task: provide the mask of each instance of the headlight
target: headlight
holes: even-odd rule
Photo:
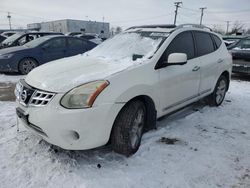
[[[0,59],[8,59],[12,57],[14,55],[12,54],[0,54]]]
[[[20,80],[16,85],[14,92],[15,95],[17,100],[19,101],[20,99],[20,94],[22,90],[22,87],[24,87],[20,84]]]
[[[108,83],[110,82],[102,80],[104,81],[94,81],[77,87],[73,89],[64,95],[61,100],[61,105],[66,108],[75,109],[92,107],[93,104],[98,95],[110,84]]]

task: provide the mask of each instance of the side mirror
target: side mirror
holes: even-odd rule
[[[168,65],[183,65],[187,63],[187,55],[184,53],[173,53],[169,55],[168,58]]]

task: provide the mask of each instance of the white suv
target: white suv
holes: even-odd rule
[[[17,108],[18,122],[47,141],[62,148],[72,150],[83,150],[98,147],[104,145],[110,141],[114,151],[128,156],[136,152],[140,146],[141,138],[144,132],[156,127],[156,119],[181,108],[202,98],[207,97],[210,105],[217,106],[222,103],[229,86],[232,66],[232,59],[220,37],[204,27],[192,25],[183,25],[176,27],[169,25],[159,25],[157,26],[145,26],[133,27],[101,44],[85,54],[59,60],[40,66],[29,73],[25,80],[21,80],[16,86]]]

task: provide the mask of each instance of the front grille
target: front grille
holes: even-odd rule
[[[36,90],[30,100],[29,105],[34,106],[44,106],[46,105],[51,101],[55,94],[42,91],[40,91]]]
[[[46,91],[42,91],[33,87],[29,86],[23,79],[17,84],[15,91],[15,94],[17,99],[22,105],[27,106],[35,106],[40,107],[45,106],[52,100],[55,95],[55,93],[48,92]]]

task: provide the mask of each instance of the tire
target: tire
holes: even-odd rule
[[[208,104],[211,106],[217,106],[221,105],[225,97],[227,91],[228,83],[228,79],[223,75],[221,75],[216,84],[215,88],[213,92],[208,98]]]
[[[144,130],[146,117],[146,109],[144,103],[140,101],[132,101],[125,105],[125,106],[118,115],[116,119],[112,130],[111,137],[111,146],[114,151],[120,154],[122,154],[128,157],[129,156],[135,153],[139,148]]]
[[[19,64],[19,72],[24,75],[28,74],[29,72],[38,66],[38,65],[37,61],[32,58],[25,58],[21,60]]]

